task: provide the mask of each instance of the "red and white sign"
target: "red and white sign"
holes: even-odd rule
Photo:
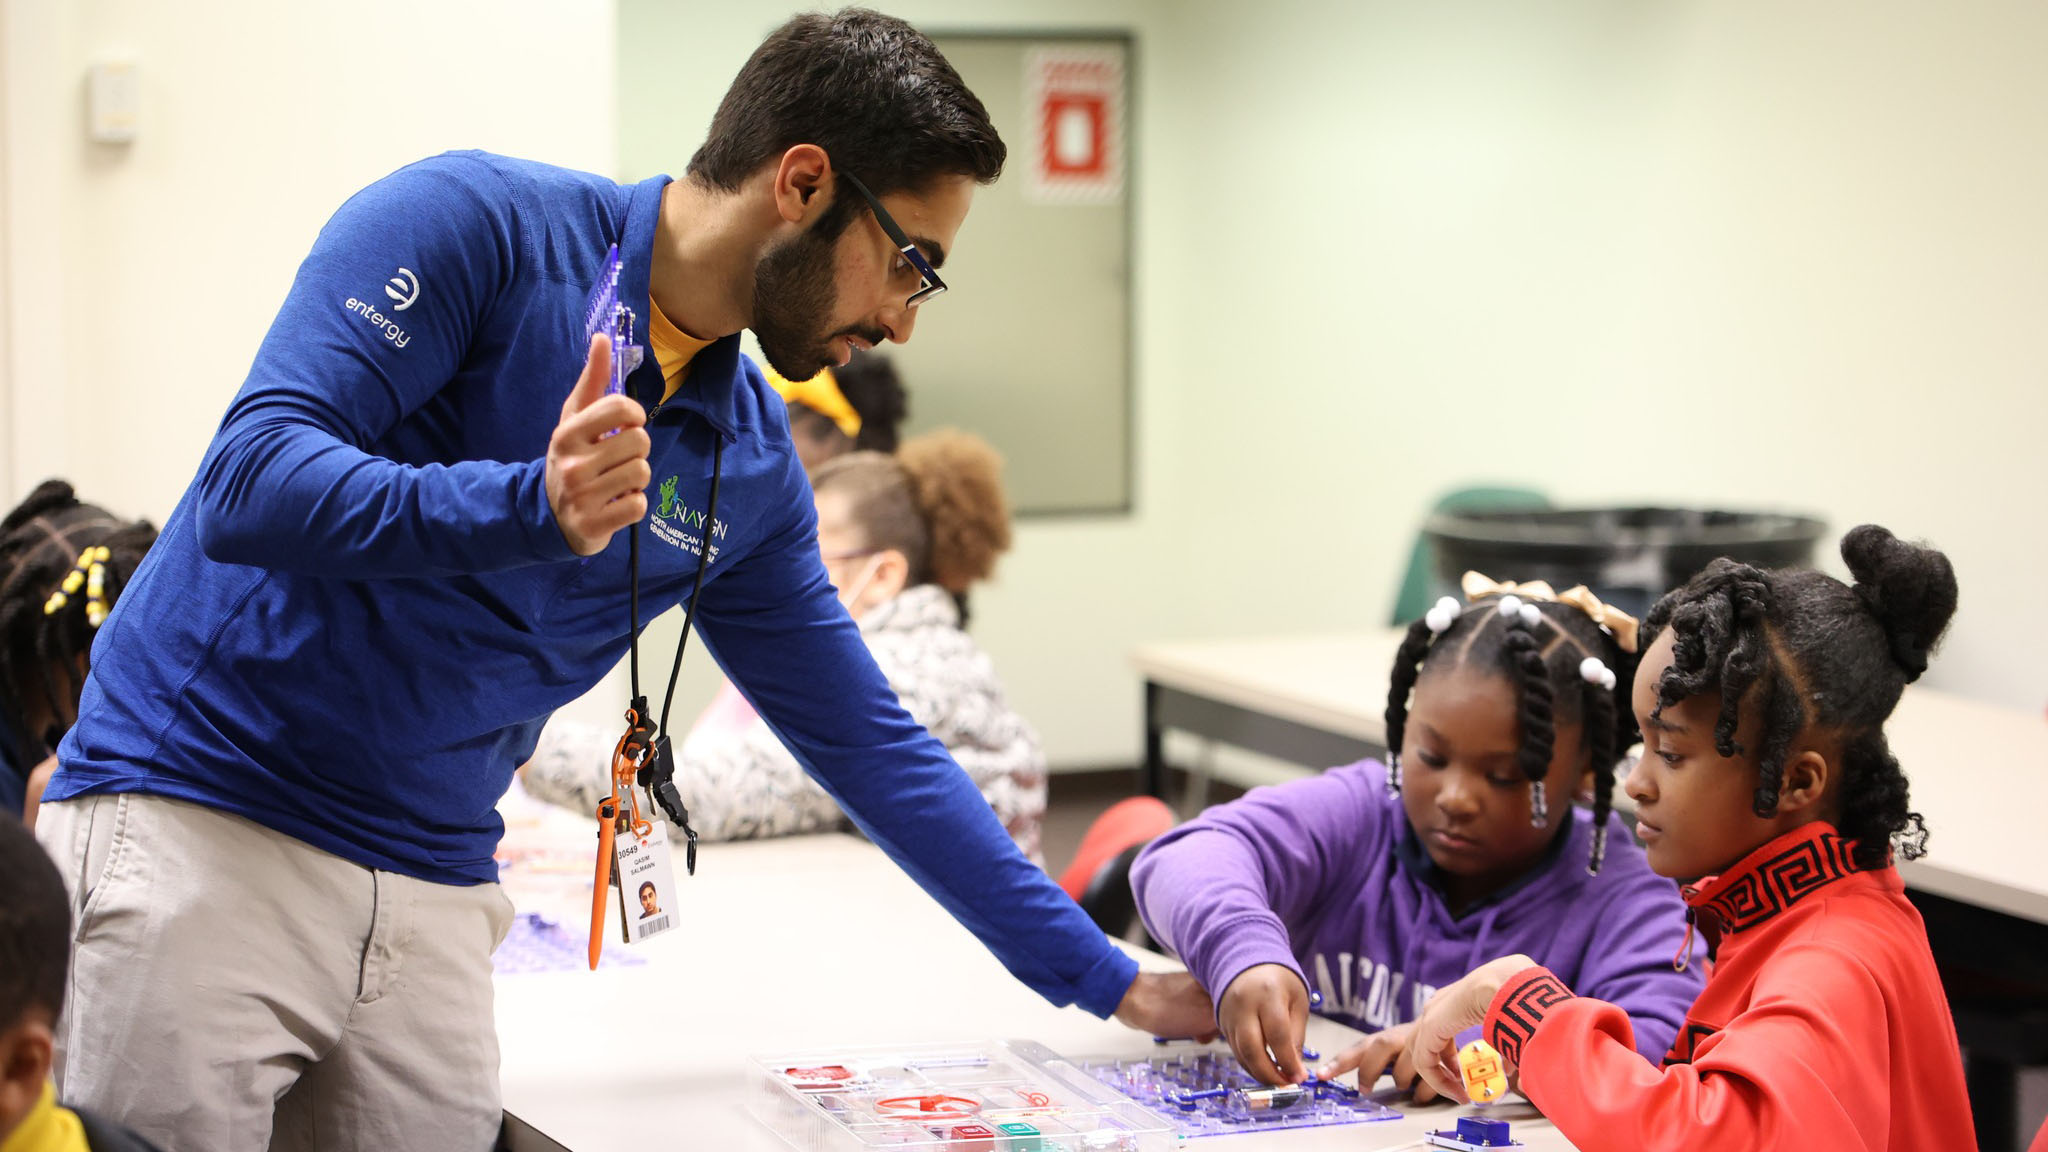
[[[1124,57],[1120,48],[1034,48],[1026,54],[1026,106],[1031,128],[1031,154],[1024,193],[1029,201],[1052,204],[1109,204],[1122,198],[1124,180]]]

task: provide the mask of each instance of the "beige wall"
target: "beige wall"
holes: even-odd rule
[[[2036,143],[2048,132],[2048,9],[2021,3],[1597,3],[1323,5],[1286,1],[1222,8],[1160,67],[1175,70],[1175,133],[1151,146],[1199,157],[1204,139],[1230,141],[1221,158],[1197,161],[1149,216],[1204,244],[1155,247],[1147,278],[1169,318],[1223,314],[1238,339],[1191,341],[1174,321],[1152,328],[1150,405],[1185,408],[1171,532],[1188,541],[1206,524],[1255,523],[1259,562],[1183,561],[1214,578],[1212,603],[1245,606],[1242,623],[1188,608],[1203,628],[1252,631],[1370,622],[1388,604],[1401,543],[1431,493],[1471,477],[1520,478],[1577,501],[1661,500],[1817,509],[1839,530],[1868,519],[1935,540],[1957,561],[1965,604],[1933,682],[2028,709],[2048,703],[2048,623],[2001,588],[2048,565],[2036,509],[2047,492],[2045,350],[2035,331],[2048,291],[2048,161]],[[1291,292],[1253,293],[1285,275]],[[1240,455],[1247,469],[1210,468]]]
[[[1960,570],[1964,607],[1931,682],[2031,710],[2048,703],[2048,623],[2007,589],[2048,566],[2038,509],[2048,494],[2048,349],[2034,332],[2048,301],[2048,163],[2047,8],[2022,3],[1323,4],[1286,1],[1185,9],[1141,45],[1149,66],[1141,361],[1149,447],[1148,505],[1168,549],[1132,574],[1176,635],[1371,625],[1386,611],[1418,512],[1437,491],[1470,479],[1517,478],[1579,501],[1660,500],[1816,509],[1839,530],[1872,519],[1939,542]],[[1058,659],[1018,642],[1035,686],[1108,661]],[[1006,597],[1036,594],[1022,563],[1008,570]],[[1035,618],[1016,637],[1047,635]]]
[[[0,97],[6,116],[5,232],[0,234],[10,324],[5,386],[12,417],[0,493],[10,504],[45,474],[64,473],[94,499],[161,519],[178,499],[318,228],[349,193],[406,162],[449,148],[484,147],[603,169],[615,163],[614,10],[608,0],[436,0],[432,3],[285,4],[246,0],[167,5],[146,0],[0,0]],[[91,144],[84,133],[87,65],[105,55],[135,59],[141,83],[141,132],[129,146]]]
[[[2048,566],[2037,510],[2048,495],[2048,352],[2037,334],[2048,295],[2048,71],[2048,9],[2027,2],[1807,0],[1775,5],[1581,0],[1514,4],[925,1],[884,6],[937,29],[1117,26],[1137,33],[1137,514],[1024,525],[998,586],[980,596],[977,629],[1061,765],[1129,762],[1138,750],[1138,688],[1124,657],[1142,639],[1371,626],[1385,615],[1420,510],[1438,490],[1476,479],[1516,479],[1579,502],[1646,499],[1815,509],[1840,529],[1869,518],[1936,540],[1957,560],[1965,603],[1935,683],[2020,707],[2048,703],[2048,624],[2017,587]],[[108,501],[161,516],[177,496],[316,227],[345,193],[407,159],[475,144],[632,177],[683,167],[730,75],[788,3],[620,4],[621,51],[672,63],[675,86],[657,98],[626,94],[613,122],[612,6],[599,0],[325,8],[245,2],[190,6],[0,0],[7,139],[4,240],[10,501],[41,473],[63,470]],[[144,137],[124,153],[87,147],[77,126],[85,61],[110,50],[134,51],[145,76]]]

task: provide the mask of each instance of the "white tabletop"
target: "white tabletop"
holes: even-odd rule
[[[1911,808],[1922,813],[1931,832],[1927,857],[1900,865],[1902,876],[1914,888],[2048,924],[2048,842],[2029,823],[2048,810],[2048,722],[2038,716],[1916,687],[1908,689],[1886,732],[1911,784]],[[1149,681],[1340,734],[1383,743],[1383,719],[1390,669],[1402,632],[1380,632],[1149,644],[1134,651],[1133,662]]]
[[[1234,639],[1147,644],[1135,649],[1132,662],[1147,680],[1268,715],[1377,744],[1384,744],[1384,712],[1392,664],[1404,632],[1390,631],[1276,638]]]
[[[2048,841],[2033,823],[2048,811],[2048,721],[2037,715],[1909,686],[1887,727],[1888,739],[1910,782],[1910,807],[1923,815],[1930,832],[1928,856],[1899,865],[1908,886],[2038,922],[2048,923]]]
[[[848,835],[704,846],[698,876],[682,881],[682,928],[630,950],[648,961],[642,966],[498,977],[497,1004],[505,1108],[571,1150],[611,1149],[646,1145],[730,1150],[784,1150],[788,1145],[743,1110],[749,1056],[882,1045],[1033,1039],[1070,1058],[1143,1055],[1155,1049],[1149,1038],[1076,1009],[1054,1009],[1009,976],[986,950],[872,846]],[[1382,1123],[1231,1137],[1217,1150],[1262,1148],[1370,1150],[1412,1146],[1426,1129],[1451,1127],[1460,1111],[1440,1104]],[[520,906],[586,920],[588,881],[543,868],[506,871],[506,886]],[[560,818],[512,817],[508,845],[550,837],[570,854],[594,841],[585,819],[563,812]],[[1532,1109],[1520,1102],[1493,1108],[1533,1150],[1570,1148]],[[1332,1054],[1357,1034],[1319,1018],[1311,1022],[1310,1046]],[[1174,967],[1161,957],[1143,954],[1147,967]]]

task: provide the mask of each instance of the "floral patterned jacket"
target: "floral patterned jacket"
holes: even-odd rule
[[[935,584],[917,586],[868,611],[858,622],[864,639],[907,712],[942,742],[974,781],[1026,856],[1042,865],[1040,838],[1047,794],[1046,762],[1035,731],[1009,707],[988,656],[961,627],[952,597]],[[695,828],[704,840],[732,840],[796,834],[847,827],[846,816],[743,700],[714,704],[682,741],[675,780]],[[528,793],[587,813],[606,792],[605,775],[618,732],[556,718],[549,722],[521,779]]]

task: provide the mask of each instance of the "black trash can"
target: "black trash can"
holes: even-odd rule
[[[1680,585],[1716,557],[1727,556],[1762,567],[1810,567],[1825,525],[1820,519],[1794,514],[1644,507],[1441,513],[1431,516],[1423,528],[1435,555],[1440,594],[1453,593],[1463,572],[1474,569],[1498,581],[1546,580],[1558,591],[1585,583],[1603,600],[1639,618],[1665,592]]]

